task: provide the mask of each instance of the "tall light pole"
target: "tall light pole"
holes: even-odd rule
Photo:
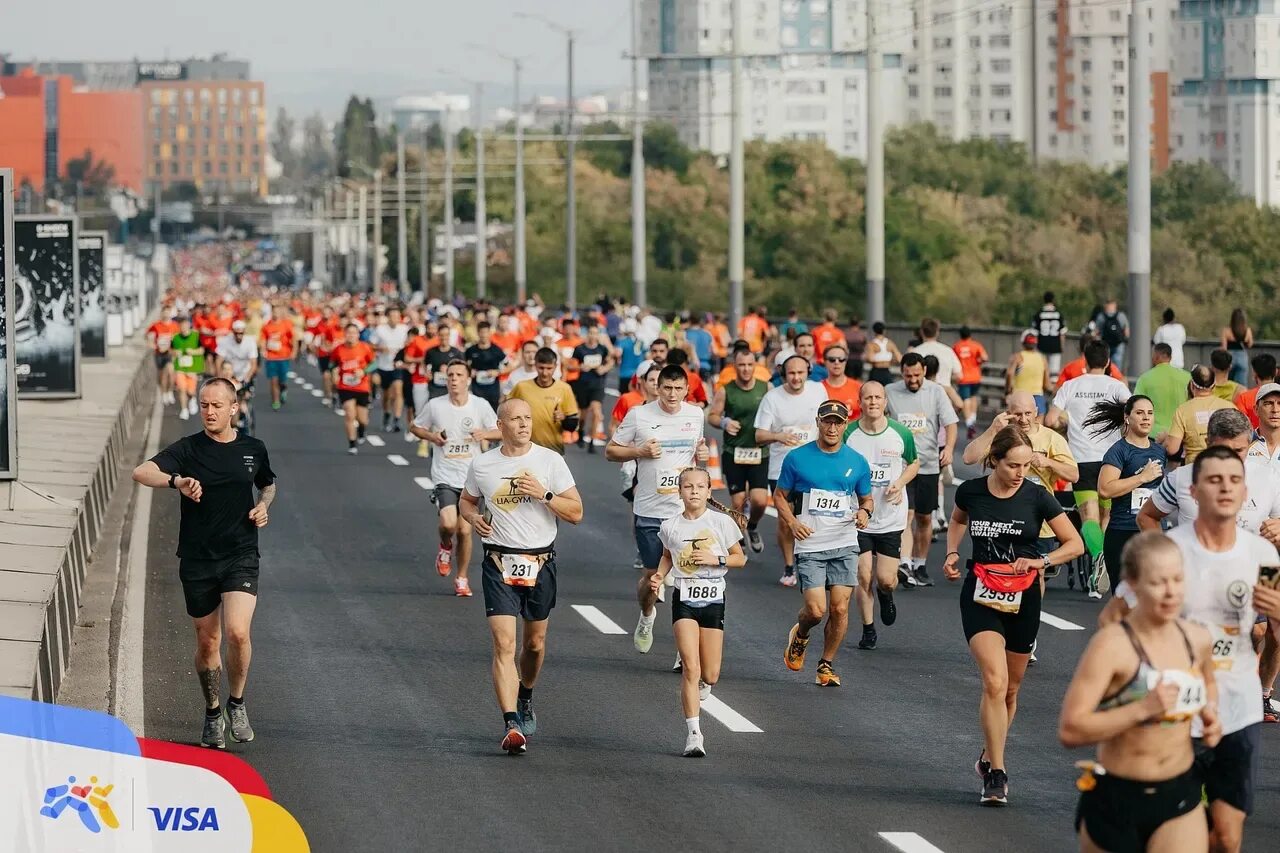
[[[454,263],[454,225],[453,168],[454,146],[451,108],[446,104],[444,133],[445,159],[445,189],[444,212],[445,240],[445,301],[451,303],[455,294]]]
[[[647,262],[645,172],[643,148],[643,122],[640,109],[639,86],[639,23],[638,0],[632,0],[630,5],[631,21],[631,81],[633,118],[631,172],[633,304],[643,307],[647,302]]]
[[[425,297],[429,297],[430,265],[428,192],[429,188],[428,175],[429,140],[429,126],[424,126],[423,130],[421,172],[421,190],[422,196],[420,204],[419,229],[419,268],[421,288]]]
[[[381,272],[380,267],[382,244],[382,175],[380,162],[374,172],[373,227],[373,243],[372,262],[371,291],[376,292],[381,289]]]
[[[730,154],[729,158],[730,184],[729,216],[730,220],[729,249],[730,329],[735,336],[744,315],[744,270],[745,214],[744,205],[743,76],[741,46],[740,0],[731,0],[731,81]]]
[[[1152,21],[1148,18],[1154,3],[1132,0],[1129,33],[1129,73],[1128,220],[1128,314],[1131,323],[1128,353],[1128,373],[1139,374],[1150,368],[1150,352],[1151,194],[1151,82],[1150,78]],[[1127,365],[1119,365],[1123,372]]]
[[[369,243],[367,230],[368,208],[368,194],[367,187],[362,184],[358,191],[358,203],[359,209],[357,229],[357,283],[362,290],[368,286],[368,255]]]
[[[885,320],[884,242],[884,204],[885,182],[883,141],[884,119],[881,88],[883,57],[878,35],[877,6],[879,0],[869,0],[866,4],[867,28],[867,106],[866,209],[866,280],[867,296],[866,319],[868,324]]]
[[[405,141],[403,132],[398,131],[396,136],[397,150],[397,265],[399,293],[403,296],[408,294],[408,281],[406,187],[405,164]]]
[[[486,298],[487,282],[487,219],[486,208],[484,134],[482,110],[483,83],[475,82],[476,100],[474,111],[474,142],[476,150],[475,227],[476,231],[476,242],[474,262],[477,299]]]
[[[354,289],[355,271],[355,265],[352,260],[355,253],[355,196],[349,187],[344,187],[344,238],[342,242],[343,246],[343,279],[345,287],[349,290]]]

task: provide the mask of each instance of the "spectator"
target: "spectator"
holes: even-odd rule
[[[1176,322],[1175,314],[1172,308],[1165,308],[1162,317],[1162,324],[1156,331],[1153,337],[1153,344],[1167,344],[1171,351],[1171,363],[1174,368],[1180,369],[1184,368],[1184,354],[1183,349],[1187,336],[1185,328],[1181,323]]]
[[[1043,304],[1041,310],[1032,319],[1031,328],[1037,332],[1037,350],[1045,357],[1051,377],[1055,377],[1060,373],[1067,328],[1063,321],[1061,313],[1056,307],[1054,293],[1046,291],[1043,295]]]
[[[1093,322],[1102,341],[1109,347],[1111,360],[1122,372],[1125,368],[1125,356],[1130,333],[1130,325],[1126,314],[1119,310],[1117,302],[1114,298],[1108,297],[1103,304],[1102,309],[1094,318]]]
[[[1230,373],[1230,379],[1242,385],[1248,378],[1247,369],[1249,364],[1248,351],[1253,345],[1253,334],[1243,309],[1238,307],[1232,311],[1229,324],[1221,330],[1221,348],[1231,353],[1233,363]]]
[[[1150,398],[1154,409],[1154,424],[1150,434],[1151,438],[1157,441],[1163,441],[1165,434],[1169,431],[1176,409],[1188,399],[1188,386],[1192,378],[1190,373],[1173,365],[1171,346],[1166,343],[1158,343],[1153,347],[1152,356],[1153,367],[1141,375],[1137,381],[1134,393]]]
[[[870,366],[870,380],[886,385],[893,382],[891,367],[898,365],[902,359],[901,353],[894,342],[885,335],[885,324],[877,321],[872,326],[872,339],[867,343],[865,351],[866,359]]]
[[[861,380],[864,355],[867,344],[867,336],[857,316],[851,316],[849,326],[844,332],[844,336],[849,358],[846,375],[853,379]]]

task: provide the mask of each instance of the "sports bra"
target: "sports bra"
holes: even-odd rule
[[[1174,708],[1158,720],[1146,720],[1143,725],[1184,721],[1196,715],[1206,705],[1206,687],[1203,679],[1189,668],[1194,666],[1195,655],[1189,639],[1180,623],[1175,622],[1182,637],[1188,656],[1188,669],[1158,669],[1153,666],[1128,621],[1121,621],[1121,625],[1139,657],[1139,665],[1133,677],[1114,693],[1099,703],[1098,710],[1109,710],[1141,701],[1165,679],[1179,685],[1179,696]]]
[[[870,359],[872,363],[887,363],[891,361],[893,356],[891,351],[888,346],[888,338],[884,336],[879,336],[874,338],[872,342],[877,345],[878,351],[872,355]]]

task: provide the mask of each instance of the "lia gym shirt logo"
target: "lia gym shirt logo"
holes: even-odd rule
[[[712,550],[715,543],[714,534],[708,529],[703,528],[692,538],[684,540],[685,544],[675,558],[676,569],[686,574],[694,574],[701,568],[693,562],[692,554],[698,550]]]
[[[510,512],[520,505],[535,500],[529,496],[521,493],[516,485],[516,480],[523,476],[534,477],[534,473],[527,469],[523,469],[515,475],[501,478],[502,484],[487,504],[506,512]]]

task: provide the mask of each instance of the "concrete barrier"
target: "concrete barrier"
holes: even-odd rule
[[[141,413],[150,408],[156,391],[147,347],[140,338],[112,351],[107,362],[86,362],[82,368],[83,398],[63,401],[21,400],[18,406],[18,451],[19,481],[0,485],[0,693],[50,702],[55,699],[69,659],[80,593],[100,536],[107,506],[119,478],[125,444]]]

